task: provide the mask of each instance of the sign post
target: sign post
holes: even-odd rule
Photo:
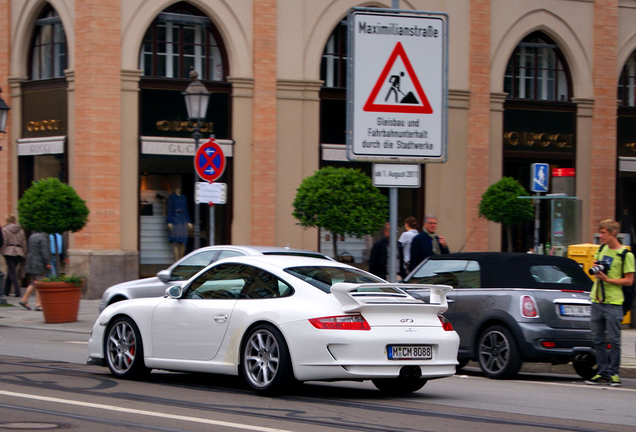
[[[549,188],[549,164],[545,163],[533,163],[531,166],[531,191],[535,192],[535,196],[539,197],[541,193],[546,193]],[[539,232],[540,234],[540,199],[534,199],[535,212],[534,235],[534,253],[540,253]]]
[[[390,229],[389,244],[389,281],[395,283],[397,251],[397,187],[420,187],[419,168],[397,168],[397,164],[436,162],[443,163],[447,157],[448,68],[448,35],[446,14],[416,11],[400,11],[396,0],[392,4],[395,9],[355,8],[349,12],[349,56],[347,80],[347,158],[352,161],[388,163],[381,167],[374,165],[373,185],[389,188]],[[416,171],[418,176],[409,178],[407,173]],[[397,174],[385,176],[388,171]],[[417,186],[411,183],[417,179]]]
[[[209,226],[208,239],[210,245],[214,244],[214,229],[215,225],[213,204],[224,204],[226,199],[226,184],[213,184],[214,181],[221,177],[225,170],[226,166],[226,159],[223,150],[215,140],[211,138],[197,149],[194,158],[194,165],[197,175],[206,182],[195,182],[195,249],[200,245],[200,226],[199,207],[200,203],[207,203],[211,206],[209,213]]]

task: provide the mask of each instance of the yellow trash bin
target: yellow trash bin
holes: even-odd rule
[[[600,245],[587,243],[568,246],[568,257],[578,262],[582,267],[586,274],[594,281],[594,276],[590,275],[588,271],[594,264],[594,256]],[[631,324],[631,311],[625,315],[622,324]],[[632,249],[628,246],[630,250]]]

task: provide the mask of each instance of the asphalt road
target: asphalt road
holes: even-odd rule
[[[569,369],[537,365],[526,369],[516,379],[503,381],[484,378],[476,368],[469,367],[453,377],[432,381],[415,394],[401,397],[384,397],[368,382],[307,383],[294,393],[276,398],[261,397],[249,390],[236,378],[213,375],[154,372],[144,381],[117,380],[105,368],[85,365],[87,340],[96,312],[96,303],[83,302],[78,323],[45,325],[40,314],[16,308],[0,308],[0,430],[70,429],[90,432],[120,430],[195,431],[234,431],[238,430],[318,432],[327,431],[554,431],[632,431],[636,423],[636,379],[623,377],[624,387],[588,386]]]

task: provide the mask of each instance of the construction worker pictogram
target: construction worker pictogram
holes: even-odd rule
[[[380,112],[426,114],[432,114],[433,110],[401,43],[398,42],[395,47],[370,94],[362,111],[373,112]]]

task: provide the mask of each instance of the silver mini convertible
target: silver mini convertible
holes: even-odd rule
[[[510,378],[517,374],[524,362],[543,362],[558,364],[572,362],[575,370],[585,380],[595,375],[596,367],[590,328],[591,303],[589,297],[592,281],[574,260],[564,257],[519,253],[474,252],[431,256],[423,262],[405,279],[405,283],[440,284],[449,285],[454,288],[448,295],[449,308],[444,314],[461,338],[458,356],[460,367],[472,360],[478,362],[484,374],[491,378]],[[409,294],[418,295],[412,289]]]

